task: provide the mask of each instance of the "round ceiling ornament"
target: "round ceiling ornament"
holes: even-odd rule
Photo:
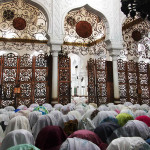
[[[10,10],[5,10],[3,13],[3,18],[9,21],[13,19],[14,17],[14,12]]]
[[[89,38],[87,37],[91,36],[92,32],[92,28],[91,24],[86,21],[79,21],[76,25],[76,31],[79,36],[83,38]]]
[[[74,26],[76,22],[74,18],[70,17],[67,18],[67,22],[70,26]]]
[[[14,19],[13,22],[13,27],[18,30],[22,30],[26,27],[26,23],[25,19],[21,18],[22,17],[18,17]]]
[[[143,38],[142,37],[141,33],[137,30],[136,30],[132,32],[132,37],[135,41],[139,41]]]

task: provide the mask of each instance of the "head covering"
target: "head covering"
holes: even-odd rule
[[[146,112],[148,112],[150,108],[147,104],[142,104],[141,107],[141,109],[145,111]]]
[[[136,110],[134,113],[135,118],[139,116],[146,116],[148,114],[143,110]]]
[[[96,110],[94,109],[90,109],[86,111],[86,113],[82,116],[80,122],[79,120],[79,124],[78,128],[81,129],[85,129],[93,131],[95,128],[94,122],[91,120],[91,114]]]
[[[14,146],[20,144],[33,144],[34,146],[34,139],[32,134],[28,131],[23,129],[18,129],[20,130],[15,130],[8,133],[4,139],[3,139],[1,147],[1,150],[5,150],[11,147],[12,146]]]
[[[100,150],[100,148],[95,144],[87,140],[84,140],[79,138],[73,137],[75,138],[67,138],[67,140],[61,145],[60,150]]]
[[[67,114],[70,114],[74,116],[78,121],[81,120],[81,115],[78,111],[74,110],[75,111],[71,111]]]
[[[61,107],[61,112],[65,115],[66,113],[67,115],[70,110],[69,106],[65,105]]]
[[[94,106],[92,107],[97,108],[97,104],[95,103],[89,103],[89,105]]]
[[[9,120],[10,120],[8,115],[4,114],[0,114],[0,123],[3,122],[4,122],[4,125],[7,126],[9,122]],[[4,130],[4,129],[3,128],[3,130]]]
[[[113,123],[118,124],[118,120],[116,118],[110,117],[108,117],[106,118],[100,122],[100,124],[106,122],[115,122]]]
[[[144,122],[137,120],[129,120],[124,126],[115,130],[112,134],[107,140],[108,144],[109,143],[113,140],[120,137],[140,137],[144,139],[150,138],[149,137],[150,133],[150,129],[149,128]]]
[[[74,138],[75,137],[83,139],[90,141],[95,144],[100,148],[102,148],[102,144],[103,146],[104,144],[101,140],[98,136],[96,136],[98,135],[93,132],[88,130],[80,130],[76,131],[69,136],[69,138]],[[107,148],[107,145],[106,146]]]
[[[27,106],[23,105],[21,105],[17,107],[17,109],[26,110],[27,108]]]
[[[124,106],[127,106],[134,105],[130,102],[126,102],[125,101]]]
[[[103,122],[105,123],[101,123],[94,131],[104,143],[107,143],[107,139],[113,132],[115,130],[120,127],[119,125],[113,122]]]
[[[44,128],[39,132],[39,133],[36,139],[35,145],[37,145],[35,146],[42,150],[59,150],[60,147],[62,143],[66,140],[67,136],[64,132],[61,127],[55,126],[48,126]]]
[[[61,104],[55,104],[54,107],[55,109],[60,111],[62,106],[64,105]]]
[[[11,147],[8,149],[6,150],[41,150],[36,147],[30,144],[21,144],[16,146]]]
[[[32,104],[28,107],[30,108],[34,108],[39,106],[39,104],[35,103]]]
[[[20,110],[16,113],[9,114],[11,115],[9,116],[10,118],[11,119],[17,116],[23,116],[23,114],[18,112],[20,111]]]
[[[112,141],[109,145],[107,149],[108,150],[150,150],[150,147],[142,138],[138,137],[120,137],[122,138],[118,138]]]
[[[143,122],[147,124],[148,127],[150,127],[150,118],[147,116],[139,116],[134,119],[137,120],[138,120]]]
[[[118,114],[116,117],[117,121],[118,119],[118,123],[120,126],[124,126],[128,121],[129,120],[134,120],[134,118],[130,115],[126,113],[120,113],[122,114]]]
[[[105,105],[100,105],[98,108],[99,111],[109,111],[109,108]]]
[[[0,109],[0,114],[4,114],[8,112],[7,111],[6,109]]]
[[[63,115],[58,122],[58,125],[64,129],[65,125],[65,123],[71,120],[76,120],[76,119],[73,115],[67,114],[68,115]]]
[[[43,106],[49,111],[47,112],[51,112],[53,108],[52,109],[52,105],[48,103],[45,103],[41,106]]]
[[[28,117],[30,125],[31,128],[31,130],[37,121],[40,115],[41,117],[42,113],[43,112],[34,111],[29,114],[29,119]]]
[[[2,127],[0,125],[0,146],[2,142],[4,137],[4,133]]]
[[[30,123],[29,125],[29,120],[24,116],[17,116],[13,118],[9,121],[8,127],[7,125],[5,132],[3,133],[6,135],[10,132],[14,130],[21,129],[25,129],[31,132]]]
[[[12,106],[6,106],[4,109],[7,111],[15,111],[15,108]]]
[[[35,124],[32,129],[32,133],[35,139],[36,139],[37,136],[41,129],[47,126],[53,125],[57,125],[57,121],[54,117],[53,115],[49,114],[45,115],[43,115],[39,117],[39,118]]]
[[[127,108],[123,108],[120,112],[120,114],[125,113],[131,115],[134,119],[134,115],[131,109]]]
[[[109,117],[115,118],[117,114],[115,111],[100,111],[97,115],[93,120],[95,127],[99,126],[99,125],[101,122],[102,121],[106,118]]]
[[[54,117],[57,121],[57,125],[60,126],[61,126],[59,123],[62,118],[63,114],[59,111],[57,110],[53,110],[55,111],[51,111],[50,114],[54,116]]]
[[[48,114],[48,110],[43,106],[39,106],[33,109],[35,110],[32,111],[37,111],[42,112],[42,115],[44,115]]]
[[[24,116],[28,118],[28,117],[31,112],[30,110],[20,110],[19,113],[20,113]]]

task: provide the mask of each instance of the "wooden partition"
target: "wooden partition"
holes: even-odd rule
[[[67,56],[63,55],[59,55],[58,64],[58,102],[64,105],[65,105],[71,102],[71,69],[70,58]]]
[[[112,62],[105,61],[103,58],[101,58],[94,60],[95,59],[90,59],[88,62],[88,93],[89,103],[94,103],[98,104],[98,107],[101,104],[105,104],[111,102],[113,102],[114,98],[113,91],[113,77]]]
[[[49,94],[50,96],[49,84],[49,80],[50,80],[49,76],[50,72],[48,72],[49,68],[48,67],[48,59],[45,58],[45,55],[41,54],[35,57],[36,56],[32,57],[30,55],[26,54],[22,56],[15,56],[15,55],[11,53],[6,56],[1,57],[1,65],[0,70],[1,68],[0,74],[2,90],[0,99],[1,101],[0,105],[3,107],[10,105],[12,105],[16,107],[19,105],[24,105],[28,106],[32,103],[38,103],[41,105],[46,102],[49,102],[50,99]],[[16,95],[13,88],[20,87],[20,92]]]
[[[119,81],[120,93],[120,97],[121,103],[125,103],[123,102],[129,101],[133,103],[146,104],[150,104],[150,83],[150,74],[149,76],[150,70],[150,66],[144,62],[143,61],[138,63],[131,61],[126,62],[122,60],[118,60],[118,69]]]

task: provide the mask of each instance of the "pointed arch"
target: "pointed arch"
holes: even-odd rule
[[[65,32],[64,28],[64,24],[65,18],[70,11],[73,11],[81,9],[83,7],[88,11],[96,15],[103,20],[105,25],[106,31],[106,35],[105,39],[107,39],[109,36],[109,27],[110,29],[109,25],[108,20],[105,15],[101,12],[100,12],[94,8],[87,4],[86,5],[78,6],[74,7],[76,6],[69,7],[68,10],[67,8],[63,16],[62,23],[62,32],[63,36]]]

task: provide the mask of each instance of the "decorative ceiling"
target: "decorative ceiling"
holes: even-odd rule
[[[45,15],[37,8],[27,3],[26,1],[22,0],[12,0],[14,1],[4,3],[0,5],[0,37],[3,38],[8,38],[23,39],[42,40],[46,40],[47,23]]]
[[[126,54],[127,57],[134,57],[138,58],[140,57],[145,58],[149,58],[150,46],[150,36],[147,34],[150,33],[150,24],[148,20],[144,20],[140,18],[137,16],[136,15],[134,19],[130,18],[132,17],[126,19],[126,20],[123,25],[122,29],[124,42],[123,47],[124,45],[124,51],[123,49],[122,54]]]
[[[106,32],[105,25],[102,19],[94,13],[90,12],[83,7],[77,10],[70,11],[65,18],[64,26],[65,32],[64,43],[62,47],[63,52],[66,53],[73,53],[85,55],[89,54],[92,55],[105,55],[106,53],[106,45],[104,42]]]

